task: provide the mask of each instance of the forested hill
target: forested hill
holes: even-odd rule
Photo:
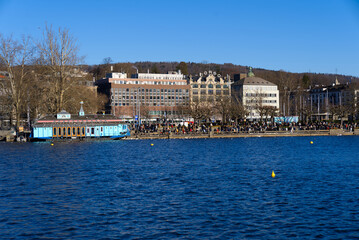
[[[185,75],[193,75],[193,76],[205,71],[212,71],[223,76],[229,75],[233,79],[234,74],[244,73],[248,73],[248,66],[235,65],[230,63],[225,63],[225,64],[181,62],[136,62],[132,63],[110,63],[98,65],[92,65],[88,66],[88,71],[97,79],[103,78],[107,72],[111,72],[111,66],[113,66],[113,71],[118,72],[126,72],[129,76],[134,73],[136,73],[136,67],[139,72],[164,73],[180,69]],[[306,87],[318,85],[328,85],[335,82],[336,77],[340,83],[359,83],[359,78],[345,75],[328,74],[320,73],[295,73],[254,68],[253,71],[256,76],[265,79],[278,85],[281,90],[285,87],[293,90],[299,86]]]

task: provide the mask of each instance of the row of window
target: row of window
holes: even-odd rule
[[[185,99],[190,97],[187,95],[178,94],[168,95],[158,95],[160,94],[154,95],[142,95],[138,96],[134,95],[116,95],[116,94],[111,96],[111,99],[135,99],[133,100],[140,99],[183,99],[181,98]]]
[[[189,99],[189,97],[178,95],[174,96],[142,96],[138,97],[138,99],[143,100],[160,99],[164,100],[171,99]],[[126,101],[124,100],[130,101],[137,100],[137,98],[136,96],[111,96],[111,99],[114,100],[121,100]]]
[[[150,96],[157,95],[183,95],[185,96],[189,94],[186,93],[180,93],[182,92],[177,93],[173,92],[163,93],[159,92],[147,93],[143,93],[135,94],[137,93],[132,93],[124,92],[126,93],[118,92],[114,92],[111,94],[115,95],[132,96],[138,96],[136,95],[144,96],[148,96],[152,95]]]
[[[154,102],[152,103],[141,103],[141,106],[169,106],[184,105],[184,106],[188,105],[188,102],[186,102],[178,103],[177,101],[176,105],[174,102],[170,103],[158,102]],[[134,104],[130,103],[126,103],[112,102],[111,106],[134,106]]]
[[[225,95],[229,95],[229,91],[227,90],[221,91],[223,90],[217,90],[215,91],[216,95],[221,95],[223,93]],[[207,94],[212,95],[214,94],[214,90],[200,90],[200,94]],[[199,94],[198,90],[194,90],[192,93],[194,94],[192,95],[196,95]]]
[[[214,88],[214,85],[212,84],[207,84],[209,85],[205,84],[201,84],[200,87],[201,88],[208,88],[206,87],[210,88]],[[192,88],[198,88],[199,86],[198,84],[194,84],[193,83]],[[215,84],[215,88],[221,88],[222,86],[220,85],[216,85]],[[224,88],[228,88],[228,85],[223,85],[223,89]]]
[[[246,97],[276,97],[277,95],[278,94],[272,93],[246,93]]]
[[[138,92],[137,89],[121,88],[113,88],[112,87],[111,92],[116,93],[127,93],[136,94],[137,92],[142,93],[179,93],[187,93],[189,92],[188,89],[147,89],[141,88],[143,89],[138,89]]]
[[[215,99],[215,97],[211,96],[203,96],[197,97],[199,96],[193,96],[192,99],[194,102],[199,101],[214,101]]]
[[[54,127],[53,130],[53,135],[54,137],[69,136],[84,136],[85,134],[85,127],[58,127],[60,128]]]
[[[348,97],[352,96],[348,93],[347,95],[345,92],[343,94],[337,93],[333,93],[325,94],[327,93],[319,94],[313,94],[311,95],[315,97],[313,98],[318,98],[318,97],[322,98],[333,97]]]
[[[138,95],[120,94],[114,94],[110,97],[113,99],[114,98],[133,99],[138,99],[136,98],[143,99],[148,99],[154,97],[154,98],[159,97],[164,98],[179,97],[184,98],[190,96],[187,94],[146,94],[145,96],[145,94],[137,96]]]
[[[260,100],[262,101],[258,100],[252,100],[254,99],[250,100],[246,100],[247,105],[248,104],[253,103],[261,103],[259,102],[264,103],[275,103],[278,101],[276,100]]]
[[[145,85],[187,85],[187,83],[185,82],[176,82],[158,81],[137,81],[131,80],[133,81],[119,80],[115,80],[111,82],[117,84],[128,84]]]
[[[175,97],[165,99],[156,97],[158,98],[153,97],[155,98],[145,99],[138,99],[140,100],[132,99],[124,99],[118,98],[112,99],[112,102],[119,102],[136,103],[141,102],[142,105],[142,103],[151,102],[182,102],[187,101],[190,99],[188,98],[173,98]]]
[[[53,137],[64,137],[81,136],[85,136],[85,127],[54,127],[53,130]],[[95,134],[95,128],[93,127],[89,128],[87,128],[87,134]],[[103,127],[100,127],[99,129],[101,133],[104,131]],[[112,130],[112,127],[109,128]]]
[[[157,115],[166,116],[173,115],[177,115],[180,113],[177,111],[149,111],[149,115]]]

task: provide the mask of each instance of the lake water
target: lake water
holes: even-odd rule
[[[344,239],[359,238],[359,137],[343,137],[242,138],[234,139],[168,140],[146,140],[70,143],[55,143],[53,147],[48,143],[0,143],[0,238],[7,239],[161,239],[286,239],[290,238],[307,239]],[[273,170],[276,174],[275,178],[270,177]]]

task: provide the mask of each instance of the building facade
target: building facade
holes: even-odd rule
[[[244,76],[238,74],[237,77],[232,85],[232,97],[238,99],[243,105],[247,111],[247,115],[246,118],[251,121],[257,121],[264,118],[269,118],[274,115],[274,112],[277,112],[279,108],[279,91],[277,85],[270,82],[261,78],[255,76],[251,68],[248,74],[245,78]]]
[[[190,87],[190,108],[191,114],[194,119],[201,118],[209,119],[213,121],[218,120],[226,121],[228,118],[228,114],[225,113],[229,106],[231,99],[231,80],[229,76],[223,77],[215,72],[210,71],[205,72],[193,77],[191,75],[188,79],[188,83]],[[224,107],[224,105],[228,105],[228,107]]]
[[[183,118],[183,107],[188,105],[189,97],[189,87],[184,75],[179,72],[170,72],[167,74],[140,73],[132,75],[132,77],[128,78],[126,73],[113,73],[107,74],[106,78],[96,81],[99,88],[99,91],[108,95],[110,100],[108,106],[114,115],[122,118],[139,120],[178,119]]]
[[[338,120],[338,118],[343,118],[344,120],[348,120],[348,117],[355,118],[357,114],[358,90],[357,90],[349,84],[341,84],[337,81],[331,85],[327,86],[316,86],[309,90],[309,99],[307,102],[308,107],[312,114],[312,120]]]
[[[208,71],[209,72],[200,73],[199,76],[193,76],[195,77],[190,76],[188,82],[190,86],[190,102],[203,102],[205,101],[212,102],[221,97],[231,97],[231,81],[229,76],[223,78],[220,74],[216,74],[216,72]]]

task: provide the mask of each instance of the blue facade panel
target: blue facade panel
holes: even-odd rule
[[[52,128],[50,127],[37,127],[33,128],[33,134],[34,138],[51,138],[52,136]]]

